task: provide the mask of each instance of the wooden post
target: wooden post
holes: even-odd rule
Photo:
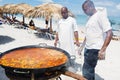
[[[50,19],[50,33],[52,33],[53,32],[52,27],[52,16]]]
[[[71,77],[78,80],[88,80],[86,79],[81,75],[68,71],[65,71],[63,74],[67,76]]]
[[[25,16],[23,14],[23,25],[25,22]]]

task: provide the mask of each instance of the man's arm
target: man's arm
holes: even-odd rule
[[[106,48],[107,48],[112,38],[113,32],[112,34],[112,30],[108,30],[106,33],[106,38],[102,47],[99,52],[99,56],[98,54],[99,59],[104,59],[105,55]]]

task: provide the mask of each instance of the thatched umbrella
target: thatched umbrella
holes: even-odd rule
[[[50,22],[50,30],[52,33],[52,18],[59,19],[61,18],[60,9],[61,11],[62,5],[53,3],[46,3],[41,5],[35,7],[35,8],[28,11],[25,16],[34,18],[38,17],[42,17],[47,18],[45,17],[49,18]]]
[[[14,14],[13,11],[14,11],[13,8],[16,4],[4,4],[6,5],[2,6],[2,13],[10,14]]]
[[[62,5],[57,4],[53,3],[44,3],[46,4],[42,4],[38,6],[37,6],[33,9],[32,9],[26,13],[26,16],[29,17],[34,17],[32,18],[41,17],[47,17],[51,18],[51,16],[54,18],[58,18],[62,17],[60,15],[60,10],[62,6]],[[57,14],[57,17],[56,16]]]
[[[15,6],[15,4],[4,4],[6,5],[2,6],[2,9],[3,13],[10,13],[10,10],[12,6]]]
[[[23,3],[19,3],[21,4],[15,4],[17,5],[13,7],[15,8],[13,8],[15,13],[19,13],[24,15],[26,11],[27,11],[33,8],[31,5]]]
[[[60,11],[63,6],[59,4],[51,3],[44,3],[46,4],[42,4],[38,6],[37,6],[30,10],[25,14],[25,16],[34,18],[41,17],[47,17],[51,18],[51,17],[56,19],[57,17],[57,19],[61,18],[61,14]],[[69,10],[69,15],[73,17],[74,16]]]
[[[18,5],[14,6],[13,10],[15,11],[13,13],[19,14],[23,14],[23,24],[25,21],[24,16],[27,11],[33,8],[32,6],[24,3],[19,3],[21,4],[16,4]]]

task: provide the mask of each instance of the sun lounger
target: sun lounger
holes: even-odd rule
[[[112,36],[112,40],[120,41],[118,40],[120,40],[120,36],[114,35]]]
[[[37,33],[34,34],[37,34],[41,37],[46,39],[53,40],[54,39],[54,35],[48,31],[50,30],[48,29],[41,29],[37,28],[36,31],[37,29]]]
[[[45,34],[47,35],[45,35],[47,39],[54,40],[54,35],[50,33],[46,32]]]

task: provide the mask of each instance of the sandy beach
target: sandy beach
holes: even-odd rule
[[[36,31],[25,30],[27,29],[21,29],[15,28],[15,26],[4,24],[2,25],[0,25],[0,52],[3,52],[17,47],[29,45],[38,45],[40,43],[46,43],[48,45],[53,46],[54,42],[54,40],[44,39],[46,38],[41,38],[35,35],[34,32]],[[119,41],[113,40],[112,40],[108,47],[106,52],[106,56],[105,60],[98,61],[98,64],[96,68],[96,80],[119,80],[120,78],[120,74],[119,76],[120,70],[120,64],[117,62],[120,60],[119,55],[120,57],[119,51],[120,53],[120,39]],[[77,57],[76,61],[79,65],[77,73],[80,74],[81,74],[81,69],[83,62],[83,53],[82,51],[82,56],[79,56],[76,52],[76,57]],[[84,37],[84,30],[82,27],[79,31],[80,37],[80,42],[82,42],[82,40]],[[76,80],[74,79],[73,78],[62,75],[61,76],[62,80]],[[41,22],[36,22],[37,24],[41,24],[40,25],[41,26],[46,26]],[[80,31],[83,30],[83,32]],[[37,25],[38,27],[39,25]],[[55,26],[54,24],[53,26]]]

